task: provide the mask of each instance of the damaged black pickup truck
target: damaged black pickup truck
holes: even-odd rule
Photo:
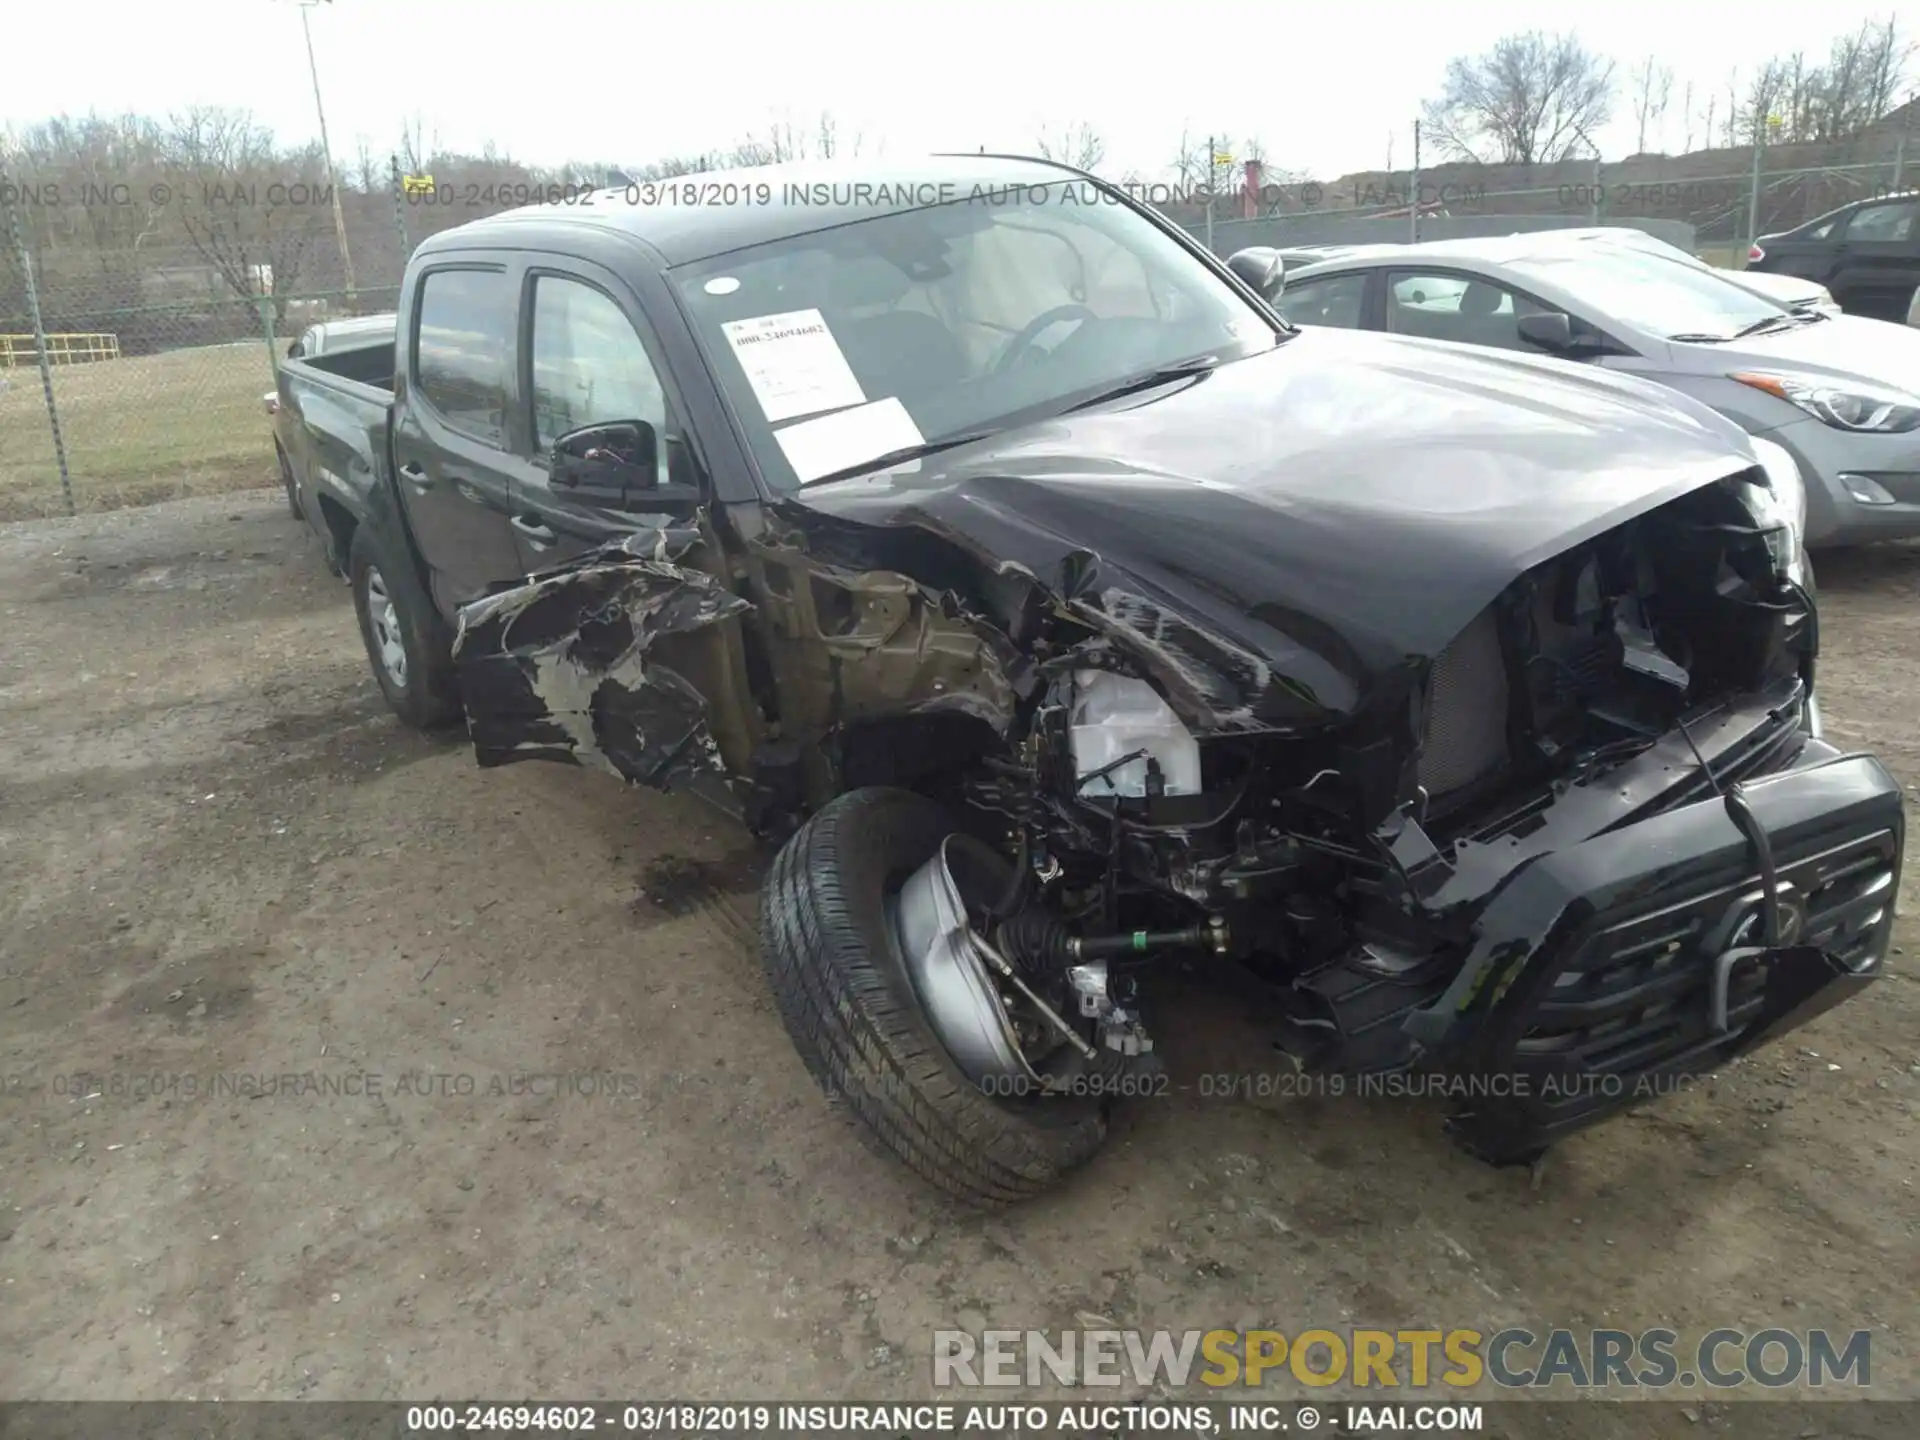
[[[763,957],[787,1028],[819,1085],[884,1150],[955,1195],[986,1204],[1031,1195],[1091,1156],[1109,1108],[1155,1066],[1153,973],[1174,961],[1237,983],[1293,1065],[1350,1075],[1415,1071],[1461,1081],[1453,1131],[1486,1160],[1515,1163],[1675,1077],[1707,1071],[1864,988],[1887,952],[1904,837],[1900,790],[1878,762],[1825,744],[1811,702],[1818,629],[1799,542],[1803,503],[1791,462],[1673,392],[1543,359],[1285,324],[1263,299],[1279,272],[1270,251],[1219,263],[1177,228],[1085,175],[1036,162],[971,155],[916,165],[741,172],[480,220],[425,241],[407,269],[395,371],[372,512],[351,539],[353,591],[374,672],[396,711],[418,726],[465,720],[482,765],[548,758],[705,795],[783,846],[764,886]]]

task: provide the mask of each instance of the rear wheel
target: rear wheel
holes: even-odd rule
[[[784,1022],[809,1071],[832,1103],[852,1117],[870,1147],[903,1163],[921,1178],[971,1204],[994,1207],[1034,1196],[1089,1159],[1105,1137],[1104,1107],[1067,1097],[1001,1099],[964,1074],[932,1029],[913,988],[890,914],[904,882],[934,855],[953,828],[939,805],[908,791],[869,787],[843,795],[814,815],[783,847],[766,882],[762,908],[762,953]]]
[[[451,637],[445,624],[420,585],[411,566],[393,560],[373,538],[373,532],[364,525],[355,531],[349,554],[349,575],[358,621],[376,680],[393,711],[416,729],[434,729],[451,723],[461,715],[451,656]]]

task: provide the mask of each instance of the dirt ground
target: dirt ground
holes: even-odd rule
[[[955,1210],[864,1149],[817,1095],[781,1030],[752,945],[760,855],[702,806],[551,764],[479,771],[461,740],[420,739],[389,718],[369,677],[345,591],[272,491],[0,528],[0,1396],[50,1398],[682,1397],[891,1399],[927,1393],[935,1328],[1474,1326],[1872,1327],[1876,1392],[1918,1398],[1920,992],[1909,957],[1866,996],[1701,1088],[1565,1144],[1538,1175],[1485,1168],[1451,1148],[1425,1103],[1202,1098],[1198,1074],[1274,1068],[1261,1036],[1223,1001],[1193,994],[1163,1039],[1179,1088],[1121,1111],[1111,1145],[1084,1175],[1027,1208],[986,1218]],[[1920,549],[1887,548],[1826,561],[1822,689],[1831,737],[1877,752],[1906,784],[1920,782]]]

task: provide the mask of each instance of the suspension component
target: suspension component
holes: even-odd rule
[[[1073,937],[1067,940],[1068,955],[1078,962],[1129,954],[1140,954],[1162,949],[1209,948],[1220,954],[1226,953],[1230,939],[1224,917],[1214,916],[1202,924],[1169,931],[1151,931],[1143,930],[1107,935]]]

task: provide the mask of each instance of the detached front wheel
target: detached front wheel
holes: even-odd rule
[[[909,791],[869,787],[840,796],[812,817],[783,847],[766,882],[762,908],[762,952],[783,1020],[810,1073],[833,1104],[854,1119],[870,1147],[904,1164],[921,1178],[968,1203],[994,1207],[1034,1197],[1090,1158],[1106,1135],[1104,1107],[1064,1096],[1001,1098],[967,1076],[934,1032],[908,973],[895,916],[903,885],[939,850],[953,827],[939,806]]]

